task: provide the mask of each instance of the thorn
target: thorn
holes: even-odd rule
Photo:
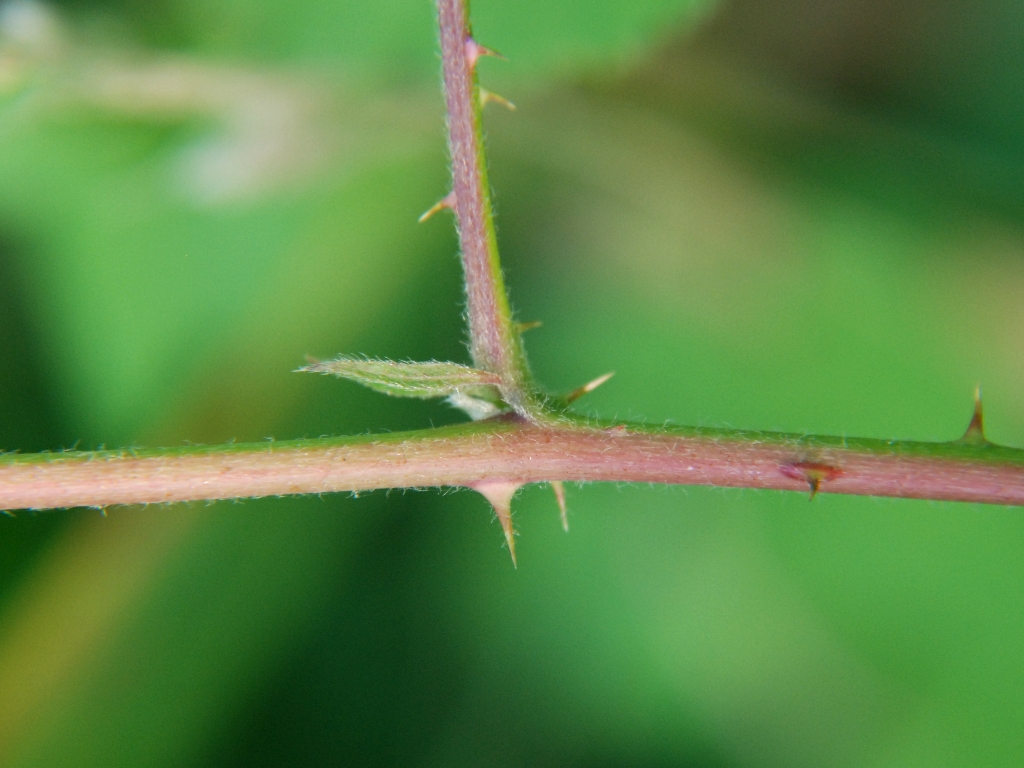
[[[482,494],[490,503],[496,515],[502,526],[506,541],[508,545],[514,568],[517,567],[514,538],[514,531],[511,516],[511,499],[523,484],[506,481],[489,481],[483,480],[468,486]]]
[[[511,111],[516,111],[515,104],[501,96],[481,87],[479,89],[479,96],[481,107],[485,107],[489,103],[494,103],[499,104]]]
[[[562,525],[565,532],[569,532],[569,527],[567,517],[567,511],[563,481],[550,481],[550,485],[554,493],[560,510]]]
[[[516,323],[516,330],[521,333],[541,327],[543,325],[542,321],[530,321],[528,322]]]
[[[614,376],[615,372],[609,372],[591,381],[568,394],[565,398],[566,403],[570,403],[591,392],[600,386]]]
[[[974,411],[970,422],[964,434],[957,442],[980,445],[989,443],[984,434],[983,410],[981,392],[981,388],[979,384],[975,390],[975,396]]]
[[[798,462],[784,465],[779,468],[782,474],[794,480],[801,480],[807,483],[810,491],[809,500],[813,500],[818,493],[823,482],[834,480],[843,474],[841,469],[827,464],[814,462]]]
[[[467,37],[465,43],[466,56],[470,70],[475,69],[476,64],[480,57],[485,56],[489,56],[501,59],[507,61],[506,57],[497,52],[479,44],[471,37]]]
[[[419,217],[418,222],[423,223],[440,211],[445,209],[454,210],[456,204],[454,191],[452,191]]]

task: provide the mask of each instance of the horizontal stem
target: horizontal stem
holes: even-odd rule
[[[10,454],[0,457],[0,509],[31,509],[149,503],[434,486],[467,486],[484,480],[523,483],[550,481],[606,481],[706,485],[806,491],[816,485],[821,492],[1024,505],[1024,451],[985,444],[889,441],[688,428],[657,430],[631,425],[595,425],[573,422],[537,425],[506,418],[438,429],[383,435],[156,450]]]

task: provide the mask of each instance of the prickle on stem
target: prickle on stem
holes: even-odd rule
[[[508,545],[514,568],[517,567],[514,536],[515,536],[511,516],[511,501],[516,492],[522,487],[523,483],[504,481],[493,481],[483,480],[468,486],[483,495],[489,502],[502,526],[505,538]]]
[[[560,512],[562,525],[565,532],[569,532],[569,527],[567,517],[567,509],[565,496],[564,485],[562,481],[550,481],[550,485],[555,496]]]
[[[958,442],[963,443],[979,445],[987,444],[989,442],[985,436],[984,431],[983,406],[982,405],[981,388],[980,385],[975,388],[974,409],[971,420],[964,434]]]
[[[480,44],[476,40],[471,37],[467,37],[465,43],[465,49],[467,62],[470,70],[474,70],[477,62],[482,56],[488,56],[506,60],[504,56],[499,53]]]
[[[431,218],[436,214],[442,210],[454,210],[456,203],[454,191],[452,191],[419,217],[418,222],[423,223]]]
[[[565,403],[571,403],[583,396],[595,390],[614,376],[614,372],[609,372],[600,376],[569,393],[565,398]]]
[[[514,103],[503,97],[479,86],[478,90],[480,103],[483,108],[490,103],[495,103],[500,105],[511,111],[516,111],[516,107]]]

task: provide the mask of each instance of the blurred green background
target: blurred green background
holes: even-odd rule
[[[0,517],[0,765],[7,766],[880,766],[1019,765],[1024,761],[1024,524],[1018,509],[728,490],[595,485],[569,489],[571,534],[563,534],[549,490],[530,488],[517,499],[519,570],[513,571],[498,527],[476,494],[425,492],[59,512]],[[913,439],[955,439],[967,425],[974,384],[984,385],[990,439],[1024,445],[1024,5],[1008,0],[731,0],[474,0],[477,37],[511,59],[481,63],[482,81],[520,106],[487,114],[500,237],[513,301],[521,319],[544,321],[526,340],[536,374],[552,391],[566,391],[609,369],[619,374],[582,405],[607,417]],[[53,4],[7,0],[0,16],[0,449],[25,451],[276,439],[422,427],[460,419],[443,405],[390,400],[346,382],[290,373],[309,353],[466,360],[456,242],[444,216],[417,227],[416,217],[447,190],[438,58],[429,0],[76,0]]]

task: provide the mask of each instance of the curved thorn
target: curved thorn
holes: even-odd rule
[[[566,395],[565,399],[566,403],[571,403],[586,394],[593,391],[614,376],[615,372],[613,371],[600,376]]]
[[[975,390],[975,396],[974,411],[970,422],[964,434],[957,442],[979,445],[989,443],[984,434],[983,406],[982,405],[981,388],[979,384]]]
[[[519,333],[521,333],[541,327],[543,325],[542,321],[530,321],[526,322],[516,323],[516,328]]]
[[[562,525],[565,532],[569,532],[569,527],[567,517],[567,509],[565,496],[564,485],[562,481],[550,481],[549,483],[554,493],[560,510]]]
[[[450,210],[454,210],[455,206],[455,199],[454,192],[451,192],[433,206],[419,217],[418,222],[423,223],[442,210],[446,209]]]
[[[522,487],[523,483],[504,481],[493,481],[483,480],[468,486],[483,495],[489,502],[502,526],[506,541],[508,545],[514,568],[517,567],[514,538],[515,534],[511,517],[511,501],[516,492]]]
[[[481,106],[484,107],[490,103],[495,103],[500,105],[511,111],[516,111],[515,104],[501,96],[481,87],[479,89],[479,97]]]
[[[470,70],[475,69],[476,64],[480,57],[487,56],[498,58],[507,61],[506,57],[497,52],[482,45],[477,42],[471,37],[467,37],[465,43],[466,57]]]

